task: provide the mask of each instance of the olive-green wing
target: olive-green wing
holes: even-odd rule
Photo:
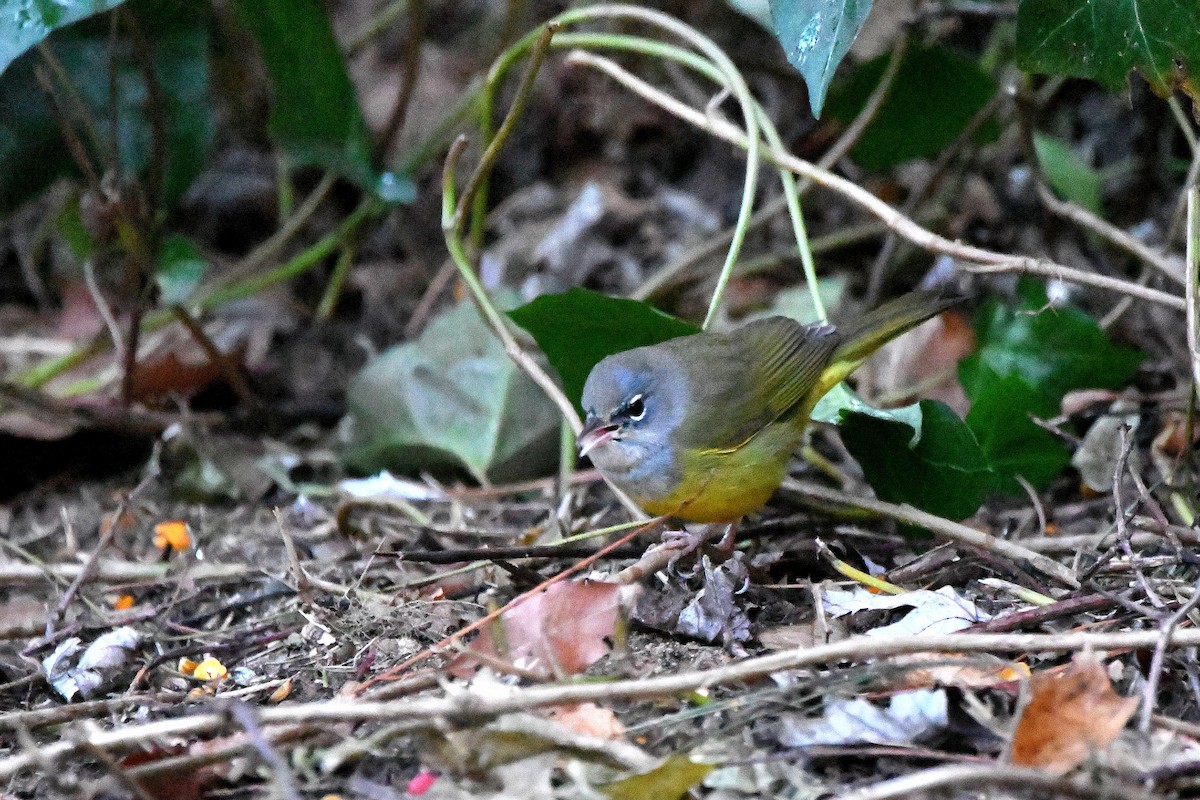
[[[746,360],[748,365],[729,365],[744,377],[737,389],[738,397],[724,401],[724,416],[714,420],[710,430],[710,451],[728,451],[738,449],[766,426],[807,407],[807,400],[841,340],[833,326],[803,326],[793,320],[781,317],[772,317],[748,324],[728,335],[727,358]]]

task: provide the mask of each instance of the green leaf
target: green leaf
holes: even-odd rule
[[[155,277],[159,287],[161,302],[165,305],[172,305],[186,302],[199,285],[208,269],[209,265],[196,244],[185,236],[178,234],[172,234],[163,241],[158,256]]]
[[[643,302],[611,297],[585,289],[575,288],[560,294],[542,295],[531,302],[508,313],[510,317],[533,336],[561,378],[565,393],[578,408],[586,378],[596,363],[611,354],[699,332],[698,328],[684,321],[666,314]]]
[[[373,189],[376,181],[371,161],[371,147],[357,99],[323,4],[318,0],[234,0],[233,6],[257,39],[274,91],[270,121],[271,134],[297,164],[320,166],[334,170],[367,189]]]
[[[1119,388],[1131,379],[1145,355],[1135,349],[1114,345],[1086,312],[1074,307],[1047,307],[1044,287],[1032,280],[1022,282],[1022,299],[1018,308],[1008,307],[994,300],[985,305],[977,317],[978,352],[960,362],[959,376],[967,394],[974,402],[992,381],[990,372],[1000,377],[1017,375],[1056,404],[1069,391],[1082,388]]]
[[[1057,411],[1057,401],[1049,399],[1018,375],[1000,377],[984,366],[983,370],[989,374],[979,382],[966,422],[978,441],[995,476],[994,489],[1011,494],[1020,494],[1024,491],[1014,476],[1022,476],[1038,490],[1044,489],[1067,465],[1071,456],[1064,444],[1051,433],[1032,422],[1031,415],[1046,418]]]
[[[663,762],[648,772],[619,780],[600,787],[601,792],[612,800],[677,800],[699,784],[714,769],[714,765],[694,762],[686,755],[676,754],[667,757]]]
[[[1101,203],[1101,176],[1099,172],[1085,163],[1065,142],[1039,133],[1034,133],[1034,144],[1037,157],[1047,181],[1058,195],[1090,210],[1098,215],[1102,214]]]
[[[127,6],[153,47],[154,72],[161,90],[167,161],[163,181],[164,205],[172,207],[205,165],[214,130],[214,117],[209,101],[208,17],[204,7],[176,0],[138,1]],[[0,79],[0,213],[22,203],[61,176],[78,174],[45,98],[33,77],[39,54],[29,53],[17,60]],[[53,49],[94,120],[106,121],[109,117],[109,26],[88,22],[55,35]],[[130,41],[123,38],[117,50],[117,87],[121,105],[116,109],[120,165],[123,173],[145,175],[154,148],[147,89]],[[82,137],[91,154],[107,146],[107,124],[99,133],[106,139],[98,144],[86,135]]]
[[[808,87],[811,110],[815,118],[820,116],[826,93],[837,67],[848,51],[853,41],[865,23],[871,9],[872,0],[769,0],[776,36],[783,48],[788,61],[802,74]]]
[[[0,73],[4,72],[10,64],[30,48],[38,44],[54,31],[90,16],[120,6],[126,0],[0,0]]]
[[[1200,67],[1200,4],[1187,0],[1021,0],[1018,6],[1016,43],[1018,67],[1027,71],[1053,75],[1092,78],[1116,92],[1125,89],[1128,73],[1137,69],[1160,95],[1167,96],[1177,86],[1181,86],[1197,100],[1197,72]]]
[[[913,46],[905,53],[894,82],[878,112],[851,152],[864,169],[879,171],[908,160],[936,155],[957,138],[968,123],[990,100],[997,91],[996,81],[972,60],[946,48]],[[880,81],[891,56],[885,55],[862,64],[846,83],[835,88],[829,99],[829,115],[848,124],[857,116]],[[999,135],[999,126],[993,121],[981,128],[978,139],[989,142]]]
[[[1114,345],[1086,313],[1074,307],[1048,307],[1044,286],[1033,280],[1023,280],[1019,287],[1020,301],[1015,308],[992,300],[977,315],[978,352],[959,363],[960,381],[973,403],[966,422],[976,435],[996,475],[996,489],[1014,494],[1023,491],[1014,476],[1021,475],[1037,489],[1043,489],[1068,464],[1069,452],[1056,436],[1033,423],[1030,416],[1049,417],[1057,413],[1063,395],[1079,388],[1119,388],[1131,379],[1144,355],[1138,351]]]
[[[416,342],[392,347],[368,363],[353,380],[347,396],[351,434],[345,460],[361,471],[465,468],[477,478],[508,480],[544,474],[556,461],[560,420],[557,410],[536,385],[508,358],[502,345],[480,317],[474,305],[466,301],[436,317]]]
[[[920,438],[914,443],[914,430],[905,424],[860,413],[847,413],[841,425],[842,440],[861,466],[868,481],[880,497],[891,502],[908,503],[928,512],[952,519],[963,519],[974,513],[982,503],[993,480],[985,455],[971,430],[949,407],[938,401],[924,400],[919,403],[922,422]]]
[[[912,429],[914,439],[919,438],[922,428],[922,417],[920,407],[916,404],[890,409],[882,409],[871,406],[864,401],[843,382],[836,385],[819,400],[810,416],[813,421],[839,426],[846,414],[851,413],[868,415],[878,419],[905,425]]]

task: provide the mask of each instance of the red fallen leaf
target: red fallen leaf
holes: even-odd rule
[[[608,652],[618,619],[620,585],[595,581],[555,583],[544,592],[532,596],[508,610],[495,622],[483,628],[480,636],[473,641],[469,650],[488,656],[490,662],[509,662],[524,670],[548,677],[580,673]],[[504,643],[502,653],[494,638],[494,625],[501,625]]]
[[[181,346],[184,351],[172,350],[142,359],[135,368],[132,389],[133,399],[152,404],[174,396],[189,397],[222,378],[221,368],[197,348]],[[240,364],[240,358],[232,357],[235,364]]]
[[[205,782],[213,777],[211,773],[190,769],[181,769],[173,771],[136,778],[136,782],[146,795],[157,800],[198,800]],[[181,745],[168,749],[156,746],[151,750],[132,753],[119,761],[119,766],[126,769],[154,762],[187,752],[187,748]]]
[[[1011,758],[1012,764],[1041,768],[1056,774],[1065,774],[1085,760],[1090,751],[1107,746],[1119,733],[1137,706],[1138,699],[1121,697],[1114,692],[1104,666],[1092,656],[1079,656],[1066,669],[1034,674],[1032,681],[1032,696],[1022,713],[1013,736]]]

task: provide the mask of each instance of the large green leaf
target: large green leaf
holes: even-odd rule
[[[208,15],[204,7],[178,0],[137,1],[127,6],[152,46],[154,72],[161,91],[167,162],[163,179],[164,203],[172,206],[204,166],[213,135],[213,116],[209,103]],[[33,77],[38,55],[30,52],[16,61],[0,79],[0,212],[20,204],[61,175],[77,173],[46,100]],[[52,48],[94,119],[101,122],[99,135],[107,135],[109,110],[109,38],[107,25],[85,23],[55,35]],[[126,174],[145,174],[153,149],[152,116],[142,72],[132,50],[137,44],[123,38],[117,50],[116,73],[120,107],[116,110],[120,167]],[[82,138],[93,154],[108,142],[96,143],[86,135]]]
[[[1014,476],[1022,476],[1036,488],[1044,488],[1068,463],[1069,453],[1057,437],[1033,423],[1030,416],[1047,417],[1057,414],[1061,398],[1069,391],[1082,388],[1119,388],[1131,379],[1144,355],[1138,351],[1114,345],[1086,313],[1074,307],[1048,307],[1044,287],[1031,279],[1020,284],[1020,301],[1015,308],[991,300],[979,313],[977,323],[978,352],[959,363],[959,378],[973,405],[966,421],[982,446],[996,476],[996,489],[1012,493],[1023,491]]]
[[[436,317],[416,342],[393,347],[369,362],[354,379],[347,394],[351,435],[346,457],[348,464],[363,471],[465,468],[476,477],[508,480],[545,474],[557,454],[559,414],[538,387],[508,358],[502,345],[482,320],[473,304],[465,302]]]
[[[1036,282],[1027,280],[1022,283],[1020,304],[1014,308],[993,300],[984,306],[977,318],[978,352],[960,363],[960,379],[969,397],[975,401],[996,377],[1019,376],[1038,392],[1056,403],[1068,392],[1080,388],[1118,388],[1130,380],[1144,356],[1135,349],[1114,345],[1091,317],[1077,307],[1048,307],[1044,288]]]
[[[0,73],[4,72],[11,63],[54,31],[90,16],[112,9],[122,4],[126,0],[0,0]]]
[[[788,60],[803,75],[809,91],[810,107],[815,118],[820,116],[826,93],[837,67],[848,51],[854,39],[865,23],[871,9],[872,0],[769,0],[776,35]]]
[[[1165,96],[1180,85],[1197,99],[1197,73],[1200,68],[1200,4],[1190,0],[1021,0],[1018,7],[1016,44],[1018,66],[1027,71],[1054,75],[1092,78],[1117,92],[1124,88],[1130,71],[1136,68],[1156,91]]]
[[[318,0],[234,0],[233,4],[241,18],[257,38],[274,91],[270,119],[271,134],[297,164],[320,166],[335,170],[366,188],[375,185],[370,143],[357,99],[323,4]]]
[[[510,317],[533,336],[561,378],[567,395],[578,408],[586,378],[595,364],[608,355],[641,346],[649,345],[700,331],[694,325],[666,314],[643,302],[611,297],[585,289],[575,288],[564,293],[540,296],[531,302],[508,313]]]
[[[984,453],[971,430],[949,407],[938,401],[924,400],[919,403],[922,425],[919,439],[915,439],[913,428],[903,423],[881,419],[873,415],[858,413],[846,414],[840,428],[842,440],[863,469],[865,477],[879,496],[887,501],[908,503],[928,512],[952,519],[963,519],[974,513],[982,503],[992,483],[993,477]]]
[[[986,105],[997,90],[995,80],[972,60],[946,48],[913,46],[905,53],[894,81],[882,105],[852,151],[854,157],[865,169],[878,171],[908,160],[935,155],[956,139],[973,117]],[[859,113],[880,81],[890,56],[884,55],[863,64],[844,85],[836,86],[829,96],[829,115],[847,123]],[[999,127],[992,121],[980,130],[979,138],[986,141],[996,138]]]
[[[977,389],[966,422],[978,441],[995,475],[995,490],[1017,495],[1023,491],[1015,476],[1021,476],[1037,489],[1043,489],[1062,471],[1069,461],[1070,455],[1066,447],[1057,437],[1032,421],[1031,415],[1046,418],[1057,411],[1057,403],[1043,395],[1017,374],[1001,378],[993,373]]]

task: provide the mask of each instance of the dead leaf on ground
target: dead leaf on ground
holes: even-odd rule
[[[1085,760],[1091,750],[1105,748],[1120,732],[1137,706],[1137,697],[1121,697],[1114,692],[1105,667],[1093,657],[1080,656],[1067,669],[1060,672],[1035,674],[1032,679],[1032,696],[1022,713],[1013,737],[1011,759],[1014,765],[1038,767],[1057,774],[1065,774]]]
[[[611,709],[588,702],[554,707],[548,710],[548,715],[552,720],[577,733],[602,738],[614,739],[623,736],[625,732],[624,727]]]
[[[484,627],[480,636],[472,642],[470,650],[485,655],[491,660],[511,663],[520,668],[547,677],[580,673],[608,652],[618,619],[620,585],[595,581],[557,583],[504,612],[496,623]],[[497,647],[496,634],[501,632],[505,644]],[[502,625],[500,632],[495,631],[495,625]]]

